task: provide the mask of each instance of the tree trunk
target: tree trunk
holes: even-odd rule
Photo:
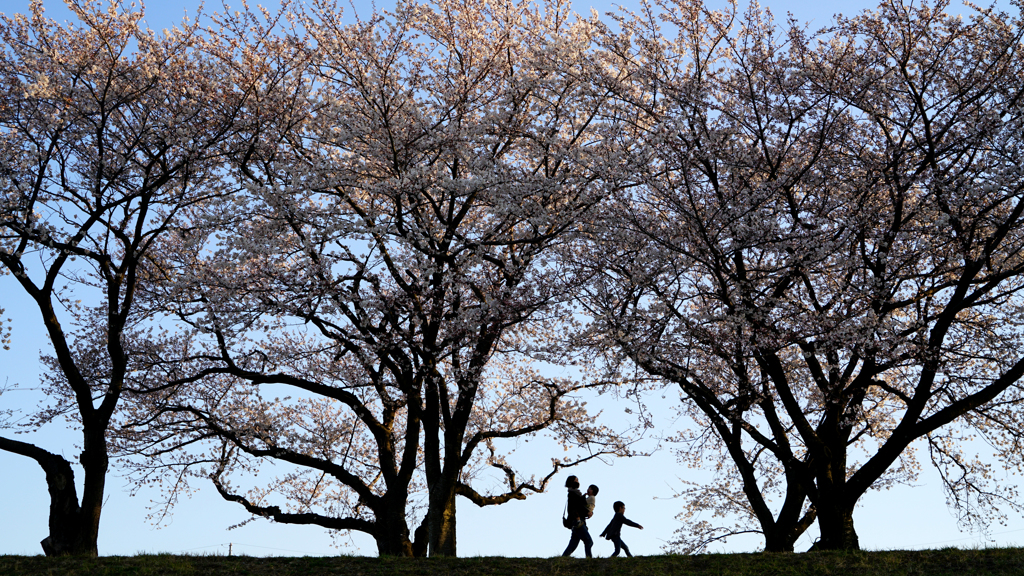
[[[427,519],[427,527],[429,539],[429,556],[448,556],[453,557],[457,556],[456,541],[456,498],[455,482],[447,479],[431,491]]]
[[[89,538],[88,531],[84,530],[83,522],[84,516],[78,502],[73,470],[69,462],[60,456],[53,455],[46,464],[39,462],[46,473],[46,480],[50,498],[49,519],[49,535],[40,542],[46,556],[66,556],[70,555],[97,556],[96,538]]]
[[[86,433],[84,447],[80,460],[84,470],[83,491],[81,502],[80,516],[79,551],[75,554],[97,555],[97,543],[105,490],[105,481],[108,468],[108,459],[104,427],[98,432]]]
[[[793,552],[796,541],[814,521],[815,516],[813,508],[805,514],[802,518],[798,516],[804,501],[802,494],[798,500],[792,499],[798,507],[794,514],[789,505],[791,499],[787,499],[787,505],[783,507],[777,519],[770,516],[770,512],[762,516],[758,514],[758,520],[765,539],[765,552]],[[750,498],[750,502],[754,502],[754,498]]]
[[[780,515],[780,519],[770,526],[761,525],[765,539],[765,552],[794,552],[795,543],[813,522],[816,516],[813,508],[797,521],[785,517],[785,515]]]
[[[390,501],[385,510],[379,512],[375,511],[377,525],[378,529],[374,535],[376,542],[379,556],[397,556],[410,557],[415,556],[414,545],[410,538],[410,534],[405,515],[405,499],[401,498],[399,502]]]
[[[854,527],[852,507],[838,506],[831,506],[818,509],[818,522],[820,530],[820,540],[812,546],[811,550],[859,550],[859,539]]]
[[[803,534],[804,530],[798,530],[791,526],[787,527],[776,526],[776,529],[769,533],[765,533],[765,552],[794,552],[796,540]]]
[[[786,470],[786,477],[787,494],[777,519],[771,526],[762,525],[765,537],[765,552],[793,552],[795,543],[814,522],[816,518],[816,509],[812,506],[804,512],[804,504],[807,499],[803,484],[797,474],[791,470]]]
[[[445,419],[445,426],[442,431],[439,419],[429,418],[423,420],[424,434],[424,469],[429,492],[427,515],[425,521],[427,529],[428,556],[456,556],[456,507],[455,502],[457,483],[461,469],[461,453],[462,439],[468,414],[460,414],[458,418]],[[427,392],[425,396],[425,414],[439,414],[442,409],[440,397],[441,384],[432,379],[427,382]],[[443,432],[443,445],[440,439]],[[444,459],[440,457],[443,449]]]
[[[847,450],[850,440],[850,429],[839,425],[840,417],[837,412],[828,417],[826,422],[819,426],[818,444],[808,449],[811,457],[816,486],[811,499],[817,514],[817,520],[820,531],[820,538],[810,550],[859,550],[859,540],[854,528],[853,513],[857,500],[864,492],[857,492],[847,484]]]
[[[74,471],[70,463],[61,456],[49,452],[32,444],[0,437],[0,449],[34,459],[44,471],[50,497],[49,518],[49,535],[39,543],[47,556],[97,556],[97,538],[99,519],[99,508],[84,510],[80,507],[75,484]],[[88,479],[89,470],[85,472]],[[102,505],[102,497],[98,503]]]
[[[813,522],[814,514],[810,514],[811,520],[805,524],[804,523],[787,525],[777,524],[774,530],[765,534],[765,552],[795,552],[795,542],[803,535],[807,528]]]
[[[429,535],[426,518],[424,518],[420,525],[415,531],[413,543],[413,557],[427,557]]]
[[[765,533],[765,552],[794,552],[794,543],[788,539],[777,533]]]
[[[408,530],[404,533],[396,533],[386,527],[375,536],[379,556],[397,556],[410,557],[414,556],[413,544],[409,539]]]
[[[762,509],[756,515],[765,539],[765,552],[793,552],[795,543],[814,521],[816,516],[813,506],[801,516],[802,509],[806,500],[804,493],[796,481],[789,481],[787,497],[777,518],[772,516],[760,494],[756,494],[752,496],[748,493],[748,501],[754,504],[760,504]]]

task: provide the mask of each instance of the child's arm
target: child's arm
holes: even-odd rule
[[[629,526],[634,527],[635,527],[642,530],[643,526],[630,520],[623,517],[623,523]]]

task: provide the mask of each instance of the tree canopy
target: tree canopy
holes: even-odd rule
[[[346,20],[334,2],[226,12],[158,34],[143,28],[134,4],[68,1],[80,24],[57,25],[33,2],[31,14],[0,20],[0,263],[37,305],[53,349],[42,359],[50,402],[32,417],[34,427],[67,418],[82,432],[83,497],[78,497],[72,461],[34,443],[0,435],[0,449],[33,458],[46,472],[51,498],[51,534],[42,544],[47,554],[94,554],[108,466],[112,455],[140,485],[162,482],[166,507],[201,481],[257,518],[370,534],[382,555],[456,555],[456,497],[489,507],[543,492],[557,471],[594,458],[636,456],[631,445],[651,423],[615,430],[586,407],[589,394],[677,389],[691,428],[661,432],[685,441],[684,462],[723,470],[715,483],[686,489],[678,549],[694,551],[739,532],[761,533],[767,550],[788,550],[815,523],[824,549],[858,549],[853,511],[867,491],[914,479],[925,448],[962,520],[984,524],[1018,503],[1014,487],[989,481],[993,466],[1019,466],[1024,216],[1021,18],[993,9],[972,8],[966,18],[947,14],[947,5],[889,2],[816,31],[777,22],[760,6],[711,8],[697,0],[661,0],[603,16],[577,16],[566,2],[402,0],[363,19]],[[542,470],[523,470],[514,457],[516,441],[545,433],[567,450]],[[959,438],[973,432],[995,446],[1000,462],[982,462]],[[268,481],[255,477],[271,461],[288,470]],[[502,479],[499,491],[480,487],[486,470]]]

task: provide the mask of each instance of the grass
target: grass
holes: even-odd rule
[[[691,556],[663,556],[588,559],[572,558],[443,558],[421,559],[353,557],[280,557],[144,555],[128,557],[72,558],[48,558],[40,556],[0,556],[0,576],[173,576],[181,575],[226,576],[287,576],[310,575],[369,576],[627,576],[653,575],[708,576],[951,576],[1024,575],[1024,548],[950,549],[940,550],[861,552],[824,552],[793,554],[715,554]]]

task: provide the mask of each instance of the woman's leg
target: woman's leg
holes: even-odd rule
[[[579,544],[580,540],[579,528],[574,528],[571,533],[571,537],[569,543],[562,556],[570,556],[575,550]]]
[[[593,541],[585,524],[580,530],[581,530],[580,538],[583,542],[585,547],[585,554],[587,558],[592,558],[592,553]]]

